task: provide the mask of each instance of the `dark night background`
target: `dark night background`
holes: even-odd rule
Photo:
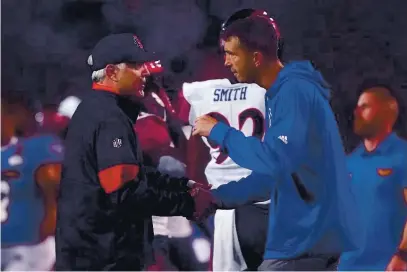
[[[2,92],[17,92],[34,103],[56,103],[68,95],[82,96],[90,87],[90,71],[85,63],[90,50],[100,38],[109,33],[133,32],[140,36],[146,47],[164,55],[163,63],[169,68],[164,76],[163,83],[167,89],[178,89],[183,81],[188,81],[219,77],[224,74],[221,67],[222,56],[218,55],[218,34],[221,22],[237,9],[249,7],[266,9],[277,21],[285,41],[284,61],[299,59],[312,59],[332,85],[333,95],[332,102],[347,149],[353,148],[357,140],[350,131],[352,111],[358,95],[357,88],[364,80],[375,79],[390,84],[400,101],[401,115],[397,128],[401,135],[407,136],[407,0],[203,0],[6,0],[2,0],[1,30],[2,34]]]

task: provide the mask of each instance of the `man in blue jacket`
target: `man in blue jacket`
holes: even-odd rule
[[[321,75],[309,61],[292,62],[283,67],[277,56],[278,33],[274,21],[264,15],[256,13],[249,17],[238,20],[231,24],[222,34],[226,65],[240,82],[254,82],[268,90],[265,97],[267,130],[262,141],[254,137],[245,137],[243,133],[208,116],[199,117],[195,125],[194,134],[204,136],[217,143],[238,164],[253,171],[251,175],[238,181],[234,181],[203,194],[208,194],[207,200],[215,203],[216,208],[227,209],[248,203],[271,197],[268,235],[264,257],[260,270],[328,270],[332,257],[352,248],[357,244],[357,215],[354,211],[354,199],[350,192],[344,152],[335,117],[329,104],[329,88]]]

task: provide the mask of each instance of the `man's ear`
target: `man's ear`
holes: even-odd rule
[[[118,81],[117,74],[118,69],[115,65],[109,64],[108,64],[105,69],[106,76],[113,81],[117,82]]]
[[[395,100],[391,100],[388,105],[390,109],[390,110],[394,111],[398,111],[398,105],[396,101]]]
[[[263,62],[264,61],[264,57],[262,53],[257,51],[256,50],[253,54],[253,61],[256,67],[259,67]]]
[[[394,121],[396,121],[399,115],[399,107],[397,101],[394,99],[393,99],[389,102],[388,107],[391,115],[394,119]]]

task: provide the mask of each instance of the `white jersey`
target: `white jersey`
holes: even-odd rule
[[[241,131],[247,136],[255,136],[261,139],[264,135],[265,97],[266,90],[255,84],[240,83],[238,84],[231,84],[229,80],[224,79],[187,83],[183,83],[183,90],[184,96],[191,106],[189,117],[190,124],[194,125],[195,119],[200,116],[208,114],[220,121],[222,121],[235,128]],[[223,184],[241,179],[250,175],[251,170],[239,166],[226,154],[221,151],[217,146],[209,142],[206,137],[202,137],[204,142],[210,149],[211,160],[205,169],[205,173],[209,183],[215,188]]]
[[[184,96],[191,106],[189,117],[190,124],[194,125],[195,119],[200,116],[208,114],[220,121],[222,121],[235,128],[241,131],[247,136],[254,136],[262,138],[264,133],[265,93],[264,89],[255,84],[231,84],[229,80],[224,79],[200,82],[184,83],[183,88]],[[235,222],[235,214],[234,210],[217,210],[215,216],[215,225],[213,251],[213,271],[241,271],[247,269],[247,266],[240,248]],[[239,166],[226,154],[221,151],[215,144],[208,142],[207,138],[203,137],[203,140],[210,149],[211,160],[206,167],[205,172],[208,181],[214,188],[232,181],[237,181],[251,174],[251,170]]]

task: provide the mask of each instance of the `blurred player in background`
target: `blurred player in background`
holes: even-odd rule
[[[35,114],[35,120],[37,123],[37,133],[44,134],[52,134],[57,136],[61,138],[64,138],[70,119],[76,109],[79,104],[79,101],[71,101],[70,102],[71,98],[67,98],[58,105],[51,104],[42,106],[40,111]]]
[[[60,163],[62,159],[63,147],[58,137],[50,135],[34,135],[24,138],[15,137],[22,108],[18,103],[6,99],[2,99],[2,163],[1,170],[1,222],[2,234],[1,241],[2,245],[1,262],[2,270],[50,270],[55,262],[55,244],[53,236],[55,231],[56,207],[56,196],[60,175]]]
[[[264,119],[265,105],[264,100],[265,90],[255,84],[231,84],[228,79],[220,79],[200,82],[184,83],[183,92],[185,98],[191,106],[189,118],[189,122],[192,126],[198,116],[208,115],[233,127],[240,130],[247,136],[253,136],[262,139],[264,132]],[[217,271],[256,270],[261,263],[265,245],[268,215],[268,201],[251,205],[246,205],[234,210],[218,210],[215,215],[215,229],[213,251],[213,269]],[[202,137],[209,149],[211,159],[205,170],[207,180],[214,188],[233,180],[239,180],[250,175],[251,171],[236,164],[226,153],[221,151],[218,146]]]
[[[144,110],[140,114],[137,120],[135,127],[136,132],[139,137],[140,146],[142,148],[145,165],[156,167],[159,165],[160,158],[162,154],[168,152],[172,143],[165,120],[167,113],[163,103],[156,93],[151,91],[151,83],[145,87]],[[154,249],[156,263],[148,269],[150,270],[173,270],[168,255],[168,217],[152,216],[154,235],[153,245]]]
[[[186,171],[188,175],[191,179],[200,181],[206,184],[208,183],[206,177],[205,173],[205,169],[211,158],[208,150],[208,146],[204,143],[201,137],[192,137],[192,126],[190,125],[189,118],[191,106],[184,96],[182,89],[172,93],[171,100],[175,110],[177,120],[178,120],[182,127],[182,131],[184,135],[187,142],[180,146],[181,149],[186,150],[185,158],[187,167]]]
[[[354,132],[362,138],[363,143],[348,156],[348,168],[351,180],[352,190],[357,200],[355,209],[359,208],[363,224],[362,241],[357,250],[343,253],[340,258],[339,269],[346,270],[407,271],[407,168],[407,142],[399,137],[392,130],[398,116],[398,105],[397,101],[390,91],[389,87],[377,85],[371,86],[367,85],[359,98],[355,111]]]
[[[156,167],[162,173],[177,177],[182,177],[186,175],[185,152],[180,147],[185,140],[180,127],[178,128],[174,127],[178,122],[173,122],[169,124],[170,120],[175,118],[175,112],[165,91],[149,79],[145,89],[145,97],[143,101],[144,110],[140,114],[137,120],[135,127],[143,153],[145,165]],[[156,264],[150,267],[149,270],[159,271],[168,270],[203,270],[207,268],[208,258],[202,257],[207,250],[209,256],[210,247],[207,239],[198,228],[193,228],[188,220],[180,216],[170,217],[152,216],[154,232],[154,245]]]

